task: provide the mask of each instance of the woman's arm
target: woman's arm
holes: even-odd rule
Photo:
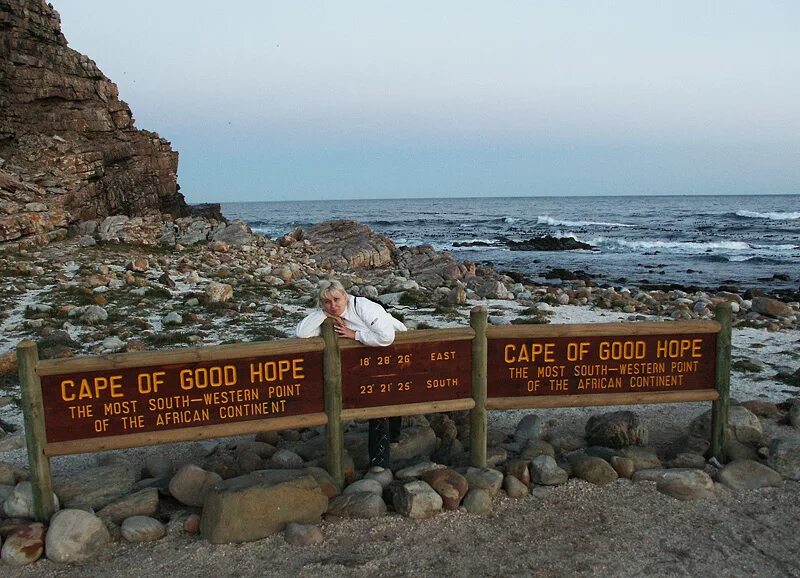
[[[326,318],[326,314],[320,309],[316,309],[302,320],[300,321],[295,330],[296,337],[305,338],[320,336],[321,334],[321,326]]]

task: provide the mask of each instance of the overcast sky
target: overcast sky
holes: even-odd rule
[[[632,194],[800,194],[800,1],[552,1],[272,1],[140,0],[133,2],[99,2],[95,0],[51,0],[62,16],[62,29],[71,47],[89,56],[119,86],[121,98],[131,106],[138,127],[156,131],[180,152],[179,182],[189,202],[406,197]]]

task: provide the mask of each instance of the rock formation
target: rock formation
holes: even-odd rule
[[[63,215],[41,215],[46,211],[29,209],[30,202],[43,203],[49,211],[67,212],[67,221],[78,221],[120,214],[135,216],[156,212],[184,216],[190,213],[176,181],[178,154],[171,149],[170,143],[155,133],[136,129],[130,108],[119,99],[117,86],[102,73],[91,59],[69,48],[60,28],[60,17],[52,6],[41,0],[0,0],[0,170],[0,220],[0,242],[47,232],[63,225]]]

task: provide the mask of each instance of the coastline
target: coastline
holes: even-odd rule
[[[713,568],[758,567],[753,575],[800,572],[788,555],[797,541],[787,530],[800,514],[800,483],[787,480],[782,486],[741,494],[720,489],[712,510],[703,501],[682,503],[657,492],[653,483],[616,482],[603,488],[575,479],[566,484],[516,501],[498,494],[488,516],[449,512],[416,523],[395,515],[366,520],[323,521],[324,543],[308,547],[289,546],[280,534],[248,544],[211,545],[181,529],[187,510],[166,511],[167,537],[155,543],[135,545],[119,542],[91,563],[66,570],[72,575],[139,575],[143,572],[188,571],[199,574],[277,575],[354,576],[420,573],[492,575],[501,572],[546,575],[565,572],[578,575],[694,573]],[[14,278],[4,277],[5,287],[21,285],[12,313],[1,322],[14,339],[25,336],[48,340],[54,355],[98,353],[126,350],[285,337],[309,306],[315,279],[330,274],[330,265],[354,246],[361,248],[360,260],[377,260],[389,240],[370,232],[320,250],[321,242],[306,232],[271,240],[247,235],[241,246],[221,241],[170,249],[105,241],[82,247],[80,239],[23,253]],[[527,285],[480,267],[460,269],[439,253],[404,254],[401,264],[346,269],[341,276],[354,292],[390,296],[386,305],[414,327],[466,327],[469,310],[476,305],[486,306],[495,325],[518,321],[560,323],[635,322],[698,318],[709,315],[716,299],[739,305],[733,337],[733,358],[760,366],[760,370],[733,372],[732,397],[777,405],[800,391],[777,378],[800,372],[796,303],[782,318],[759,314],[739,295],[627,290],[594,287],[581,280],[555,287]],[[240,441],[240,437],[54,458],[53,473],[69,476],[94,465],[120,460],[141,465],[151,456],[167,456],[177,465],[195,462]],[[675,404],[664,406],[629,406],[650,430],[650,448],[664,455],[708,404]],[[581,436],[588,416],[604,413],[608,408],[569,408],[557,410],[490,412],[490,439],[508,439],[524,415],[539,414],[555,436]],[[738,535],[748,532],[754,516],[770,516],[770,527],[731,557]],[[66,567],[42,560],[32,566],[11,570],[10,576],[59,576]],[[0,452],[0,460],[21,468],[28,466],[24,447]],[[696,524],[727,529],[721,538],[718,529],[687,544],[686,535]],[[212,301],[208,291],[213,283],[229,286],[232,294],[227,301]],[[12,402],[0,409],[0,418],[19,427],[21,416]],[[107,318],[102,322],[85,319],[91,302],[106,310]],[[476,556],[475,535],[488,536],[485,554]],[[422,280],[443,279],[433,291],[413,277]],[[440,273],[445,270],[463,277],[446,283]],[[3,395],[16,396],[7,376]],[[579,559],[568,556],[564,548],[582,550]],[[165,321],[172,312],[181,316],[181,323]],[[69,338],[52,339],[61,330]],[[22,429],[4,439],[19,438]],[[7,267],[11,256],[0,256]],[[175,284],[166,286],[165,273]]]

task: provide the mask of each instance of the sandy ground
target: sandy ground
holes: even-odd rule
[[[200,537],[185,535],[176,523],[165,538],[155,543],[134,545],[118,542],[94,562],[78,566],[60,565],[44,560],[22,569],[0,566],[1,576],[149,576],[183,574],[223,577],[264,576],[572,576],[684,576],[707,575],[734,576],[800,576],[800,482],[784,482],[784,487],[737,493],[720,487],[714,500],[682,502],[658,493],[652,483],[621,480],[602,488],[574,479],[564,486],[539,491],[520,500],[508,499],[501,491],[490,514],[480,516],[448,511],[428,520],[415,521],[392,514],[377,519],[322,522],[323,544],[291,547],[280,534],[248,544],[212,545]],[[800,331],[734,330],[733,358],[746,357],[764,364],[764,372],[754,375],[732,374],[733,398],[779,402],[798,392],[773,379],[777,367],[797,368],[800,362],[796,353]],[[652,446],[661,450],[684,432],[691,419],[709,408],[708,403],[632,407],[649,428]],[[582,433],[588,416],[608,408],[538,410],[551,428]],[[148,452],[167,452],[180,464],[206,452],[209,442],[124,450],[125,458],[141,463]],[[569,323],[619,321],[625,316],[577,307],[558,307],[554,322]],[[53,459],[53,473],[74,471],[95,463],[99,455],[81,455]],[[526,411],[490,412],[490,430],[510,433]],[[24,449],[0,454],[0,460],[25,465]]]

